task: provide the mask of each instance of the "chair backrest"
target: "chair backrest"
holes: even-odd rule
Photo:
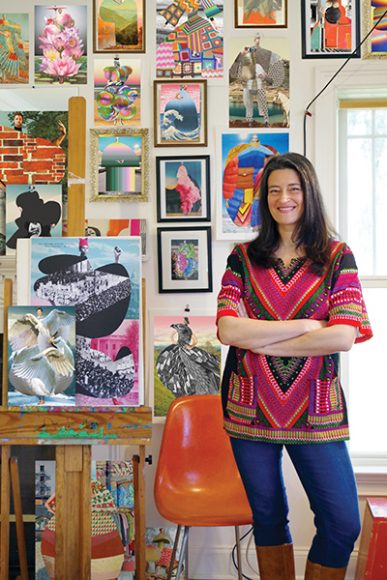
[[[229,438],[223,428],[223,416],[220,395],[194,395],[177,398],[170,407],[167,416],[160,451],[155,480],[155,497],[156,505],[161,515],[172,522],[183,525],[212,526],[249,524],[252,520],[251,512],[233,455]]]

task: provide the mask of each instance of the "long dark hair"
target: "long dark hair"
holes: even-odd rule
[[[248,246],[248,256],[253,263],[266,267],[272,266],[274,262],[274,254],[279,246],[280,240],[277,224],[271,215],[268,205],[268,180],[271,173],[276,170],[293,169],[299,176],[304,197],[304,211],[300,221],[297,225],[293,234],[293,240],[297,247],[302,247],[305,254],[312,262],[312,270],[318,274],[322,273],[330,258],[330,242],[335,236],[335,232],[329,223],[325,212],[318,179],[314,168],[310,161],[302,155],[293,152],[274,156],[268,160],[262,175],[260,186],[260,199],[259,208],[261,219],[261,226],[258,236]]]

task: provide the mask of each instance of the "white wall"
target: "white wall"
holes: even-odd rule
[[[188,302],[191,308],[203,308],[209,312],[214,312],[219,283],[231,245],[227,242],[214,240],[212,245],[214,290],[213,294],[157,294],[156,204],[155,156],[208,153],[211,159],[211,178],[212,216],[215,217],[215,200],[219,195],[215,142],[216,131],[221,127],[227,130],[228,100],[227,81],[210,81],[208,89],[208,113],[209,135],[207,148],[150,148],[150,191],[149,202],[140,204],[107,202],[87,203],[86,217],[145,217],[148,222],[148,241],[150,258],[144,265],[143,273],[146,279],[148,316],[152,309],[174,308],[180,314]],[[290,145],[291,150],[303,152],[303,120],[305,107],[325,82],[328,70],[333,72],[342,64],[343,60],[301,60],[301,20],[299,0],[289,0],[288,30],[263,30],[262,46],[268,36],[288,37],[290,47],[290,80],[291,114]],[[351,62],[345,73],[336,82],[334,89],[330,89],[330,102],[324,96],[311,109],[313,116],[308,122],[307,155],[317,163],[329,212],[334,222],[337,196],[335,185],[335,114],[333,108],[335,101],[335,91],[340,85],[341,78],[356,85],[360,71],[375,69],[381,83],[386,71],[386,61],[368,63],[357,60]],[[191,579],[226,579],[238,577],[232,569],[230,550],[233,543],[233,531],[228,529],[201,529],[193,531],[190,544],[191,560]],[[305,495],[299,483],[293,468],[286,458],[285,463],[285,477],[289,496],[291,525],[296,553],[297,574],[301,579],[307,553],[313,534],[313,522]],[[143,77],[142,90],[142,127],[150,129],[151,145],[153,141],[153,90],[155,42],[155,10],[156,0],[146,0],[146,38],[147,54],[137,56],[142,62]],[[152,447],[148,450],[153,456],[153,466],[146,468],[147,502],[147,526],[161,526],[165,524],[156,511],[153,500],[153,479],[163,425],[158,424],[154,426]],[[92,53],[91,23],[92,19],[91,0],[72,0],[72,4],[89,4],[89,31],[88,48],[90,73],[88,87],[79,87],[79,94],[87,98],[87,122],[89,127],[93,127]],[[384,493],[386,486],[386,477],[374,475],[361,480],[359,489],[363,506],[364,495]],[[19,0],[17,4],[7,0],[0,0],[0,11],[31,12],[31,35],[33,17],[31,0]],[[225,52],[227,56],[227,41],[235,32],[233,28],[233,0],[225,0]],[[131,449],[110,449],[110,457],[130,457]],[[109,450],[98,447],[94,454],[99,457],[107,457]],[[354,553],[347,578],[353,577],[356,553]],[[246,34],[246,40],[250,42],[253,31],[238,31],[238,34]],[[152,355],[152,342],[148,333],[148,360]],[[256,569],[253,546],[251,548],[250,560]],[[53,96],[60,87],[49,88]],[[257,577],[247,568],[247,575]],[[315,126],[319,127],[319,134],[315,135]],[[102,53],[94,58],[106,58]],[[319,103],[325,103],[325,107],[319,108]]]

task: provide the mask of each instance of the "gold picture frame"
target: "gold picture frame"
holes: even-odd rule
[[[387,30],[377,30],[377,27],[366,40],[362,48],[362,58],[369,59],[386,59],[387,57]],[[369,32],[374,25],[374,24],[381,16],[385,22],[387,20],[387,15],[383,15],[387,7],[381,8],[376,8],[372,6],[372,0],[363,0],[362,5],[362,37],[364,38]],[[386,50],[377,50],[381,42],[386,49]],[[374,40],[375,36],[378,36],[378,41]],[[375,11],[379,10],[380,14]]]
[[[110,129],[90,129],[90,146],[91,150],[90,161],[91,201],[115,201],[120,200],[144,202],[148,200],[149,180],[149,129],[133,129],[125,127],[117,127]]]

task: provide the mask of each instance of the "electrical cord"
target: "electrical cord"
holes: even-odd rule
[[[234,567],[237,572],[239,572],[238,563],[237,565],[236,556],[237,544],[235,543],[232,549],[232,559]],[[253,528],[252,526],[245,534],[241,536],[240,541],[241,543],[248,535],[252,534]],[[242,572],[242,577],[246,580],[254,580],[254,579],[246,575]],[[250,541],[249,541],[248,546],[249,548],[250,542]]]
[[[347,58],[345,61],[322,88],[309,103],[306,108],[304,114],[303,125],[303,129],[304,155],[306,155],[307,128],[307,118],[312,116],[309,109],[312,105],[325,91],[328,87],[339,74],[365,42],[369,37],[373,31],[387,14],[387,8],[366,35]]]

